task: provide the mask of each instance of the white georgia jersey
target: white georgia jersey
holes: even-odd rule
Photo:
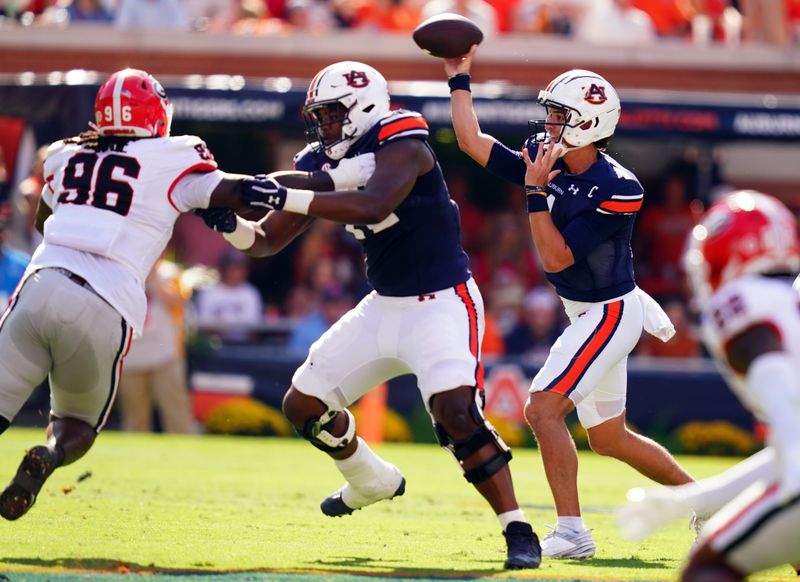
[[[796,377],[800,379],[800,298],[788,279],[754,276],[740,278],[722,286],[711,298],[703,313],[702,333],[705,344],[714,357],[729,385],[741,402],[762,421],[769,422],[768,411],[762,410],[759,399],[748,388],[745,374],[731,369],[724,352],[726,343],[750,327],[761,324],[768,324],[778,331],[785,350],[791,355],[796,368]]]
[[[41,198],[54,211],[44,224],[44,238],[31,260],[30,271],[48,267],[63,267],[86,279],[96,291],[118,311],[137,333],[141,333],[146,313],[145,279],[171,237],[174,224],[180,214],[196,208],[207,208],[211,194],[222,178],[216,162],[203,141],[196,136],[133,139],[120,151],[95,151],[86,147],[61,141],[50,146],[44,167],[45,185]]]

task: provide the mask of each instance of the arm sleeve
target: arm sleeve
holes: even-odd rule
[[[581,214],[568,223],[562,234],[576,261],[584,258],[594,249],[618,230],[624,227],[632,217],[619,215],[607,215],[592,212]]]
[[[208,208],[211,195],[224,176],[224,172],[217,170],[203,173],[195,172],[186,175],[177,182],[171,193],[171,201],[180,212],[188,212],[194,209],[199,208],[204,209]]]
[[[517,184],[524,185],[525,181],[526,166],[521,153],[513,151],[503,144],[499,142],[495,142],[490,153],[486,168],[494,174],[511,182]]]

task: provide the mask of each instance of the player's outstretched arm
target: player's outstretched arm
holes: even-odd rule
[[[473,106],[471,92],[469,87],[472,62],[477,50],[477,45],[473,45],[468,54],[460,57],[445,59],[445,70],[451,90],[451,116],[459,147],[463,151],[483,166],[487,165],[492,149],[496,141],[491,135],[482,132]]]

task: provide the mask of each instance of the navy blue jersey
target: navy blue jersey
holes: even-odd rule
[[[401,204],[383,222],[372,225],[347,225],[346,229],[362,243],[366,255],[367,279],[377,292],[386,296],[409,296],[420,295],[454,286],[469,279],[468,258],[460,244],[460,219],[457,205],[450,197],[439,165],[431,149],[435,163],[432,171],[418,177],[411,191]],[[388,145],[402,139],[417,139],[427,143],[428,125],[419,113],[403,110],[388,113],[351,147],[345,157],[349,158],[365,153],[376,152]],[[295,156],[295,169],[302,171],[314,171],[338,164],[321,152],[316,152],[309,146]]]
[[[623,295],[635,287],[632,257],[631,238],[636,212],[642,207],[643,189],[636,177],[612,158],[601,152],[598,161],[583,173],[577,175],[569,174],[562,159],[557,160],[553,169],[562,170],[547,186],[551,217],[573,254],[575,261],[573,265],[557,273],[545,273],[546,277],[555,287],[559,295],[570,300],[586,302],[599,302]],[[498,143],[493,147],[487,166],[492,172],[512,182],[524,184],[526,167],[521,155]],[[537,144],[529,144],[531,159],[535,159]]]

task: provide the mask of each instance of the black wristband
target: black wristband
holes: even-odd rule
[[[451,93],[456,90],[463,90],[471,92],[470,85],[471,75],[468,73],[461,73],[449,78],[448,83]]]
[[[549,206],[547,202],[547,195],[540,193],[535,193],[527,195],[527,208],[529,213],[545,211],[549,211]]]

